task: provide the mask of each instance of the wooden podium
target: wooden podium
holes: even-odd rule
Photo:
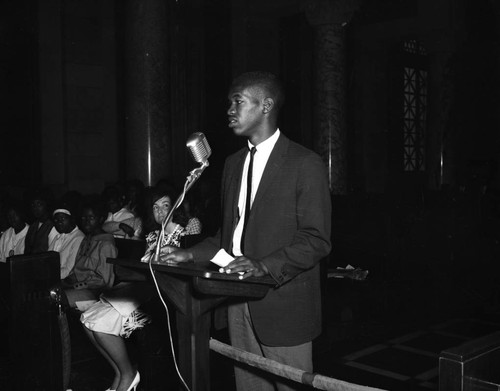
[[[271,286],[275,285],[274,280],[270,277],[257,278],[253,277],[243,280],[239,280],[238,275],[219,273],[216,265],[210,263],[198,264],[191,262],[173,264],[157,263],[153,262],[152,266],[160,290],[176,308],[176,324],[178,340],[178,361],[179,369],[185,381],[192,391],[210,390],[210,375],[209,344],[211,321],[211,309],[223,302],[229,296],[237,296],[256,299],[264,297]],[[129,269],[131,268],[149,274],[149,265],[136,260],[116,258],[118,259],[108,259],[108,263]]]

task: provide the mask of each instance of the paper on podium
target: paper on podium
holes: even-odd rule
[[[224,272],[222,268],[225,267],[235,259],[235,258],[227,253],[224,249],[220,249],[217,253],[210,261],[210,262],[214,263],[220,267],[219,272],[223,273]],[[240,276],[244,274],[244,272],[239,272],[237,273],[241,275]],[[226,273],[231,273],[228,271],[226,271]]]
[[[226,266],[235,259],[235,258],[228,254],[224,249],[220,249],[217,253],[210,261],[221,267],[225,267]]]

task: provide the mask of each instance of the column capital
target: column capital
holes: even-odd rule
[[[343,25],[349,22],[354,12],[358,9],[361,0],[303,0],[303,6],[307,19],[311,25],[315,26],[327,24],[339,25]]]

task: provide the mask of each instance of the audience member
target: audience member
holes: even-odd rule
[[[102,226],[106,214],[104,205],[99,197],[89,197],[83,201],[80,219],[81,220],[80,227],[85,236],[80,245],[76,256],[74,268],[70,273],[63,281],[63,286],[70,307],[76,307],[76,303],[80,301],[98,300],[100,295],[105,289],[109,289],[113,286],[114,280],[114,276],[113,265],[107,263],[107,258],[116,258],[117,252],[113,235],[103,231]],[[78,308],[82,308],[83,302]]]
[[[65,279],[73,269],[77,253],[81,243],[85,235],[76,225],[74,214],[68,208],[63,206],[53,211],[53,215],[54,225],[56,229],[57,233],[49,244],[48,250],[59,252],[60,256],[61,274],[61,279]]]
[[[10,227],[6,216],[6,207],[9,205],[11,196],[10,198],[9,194],[4,189],[0,189],[0,234],[2,233]]]
[[[51,219],[51,203],[53,198],[51,193],[47,190],[42,188],[43,189],[36,189],[28,198],[30,209],[34,219],[29,228],[25,240],[25,254],[31,254],[44,252],[48,251],[49,243],[54,239],[57,234],[56,230]]]
[[[125,207],[137,217],[143,218],[145,214],[145,202],[144,198],[145,188],[143,182],[137,179],[126,181],[125,186]]]
[[[125,196],[119,189],[117,186],[109,186],[104,190],[103,195],[108,211],[108,215],[102,227],[104,231],[112,234],[116,238],[137,239],[141,239],[142,231],[142,221],[140,217],[136,217],[125,205]]]
[[[103,293],[99,301],[82,314],[81,319],[89,338],[114,369],[115,377],[110,389],[120,391],[135,390],[140,380],[139,372],[134,369],[124,341],[135,329],[140,328],[150,321],[149,316],[141,310],[140,306],[152,297],[154,293],[151,284],[131,283],[122,282],[115,286],[111,291]],[[147,249],[143,260],[148,261],[155,252],[157,242],[161,237],[161,253],[167,253],[180,245],[180,237],[185,234],[183,219],[177,220],[181,213],[174,213],[172,221],[167,224],[164,235],[160,233],[161,224],[170,211],[173,203],[172,193],[166,193],[162,191],[154,191],[151,195],[152,204],[150,208],[156,224],[155,230],[146,235]]]
[[[171,249],[180,247],[181,236],[201,234],[201,223],[196,217],[188,218],[182,207],[174,211],[172,219],[166,226],[161,246],[162,252],[169,252]],[[152,199],[153,201],[152,215],[157,226],[166,218],[171,209],[174,201],[169,194],[162,191],[154,192]],[[150,257],[154,252],[156,248],[158,237],[161,233],[161,230],[157,229],[151,231],[146,237],[147,250],[143,258],[143,262],[148,262]]]
[[[2,235],[0,238],[0,262],[6,262],[6,258],[15,255],[19,255],[24,253],[25,242],[25,238],[28,231],[28,226],[24,212],[24,208],[20,205],[12,203],[5,207],[7,222],[8,220],[9,227]]]
[[[196,191],[192,191],[187,193],[184,200],[181,205],[183,212],[187,219],[186,229],[186,234],[191,235],[197,234],[201,233],[203,225],[198,216],[200,212],[198,197]]]

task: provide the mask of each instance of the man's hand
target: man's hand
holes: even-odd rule
[[[219,269],[219,272],[224,273],[240,273],[240,279],[245,279],[252,276],[257,277],[261,277],[269,274],[268,269],[262,261],[248,258],[244,256],[241,256],[236,258],[230,263],[225,267]]]
[[[185,262],[193,260],[193,254],[189,251],[175,248],[173,251],[165,255],[162,255],[162,260],[168,262]]]

